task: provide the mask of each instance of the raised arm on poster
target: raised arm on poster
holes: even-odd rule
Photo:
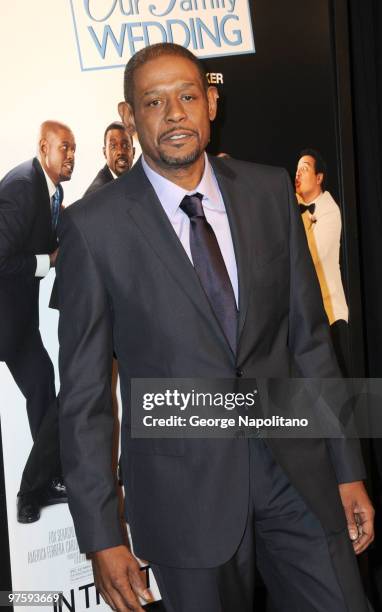
[[[205,154],[217,108],[218,91],[206,82],[203,66],[187,49],[171,43],[143,48],[128,62],[125,72],[125,101],[118,106],[125,125],[136,128],[143,154],[131,171],[65,211],[59,230],[58,281],[61,300],[59,331],[60,345],[62,457],[70,505],[81,550],[92,554],[97,585],[111,608],[141,610],[137,596],[148,597],[137,575],[137,566],[125,546],[118,515],[116,484],[111,464],[113,420],[110,387],[112,351],[117,353],[123,402],[122,457],[129,520],[135,553],[150,562],[167,610],[218,612],[223,601],[227,610],[253,610],[255,543],[258,566],[277,610],[307,609],[360,612],[368,610],[339,492],[358,526],[354,547],[361,541],[363,549],[372,539],[372,509],[363,485],[364,470],[357,443],[345,440],[211,439],[163,438],[158,427],[147,440],[130,436],[130,385],[133,378],[254,379],[258,377],[288,377],[295,362],[303,377],[340,377],[314,269],[290,181],[284,170]]]
[[[38,146],[38,156],[12,169],[0,182],[0,314],[2,322],[0,334],[0,359],[5,362],[25,399],[33,446],[23,473],[17,503],[17,518],[20,523],[31,523],[38,520],[43,506],[67,501],[66,492],[62,479],[59,451],[57,403],[53,365],[43,344],[39,329],[39,293],[40,281],[55,264],[58,247],[56,228],[61,209],[63,194],[61,182],[70,180],[74,168],[75,140],[70,128],[56,121],[45,121],[40,128]]]

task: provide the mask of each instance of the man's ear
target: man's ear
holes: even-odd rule
[[[127,131],[131,134],[135,133],[136,130],[135,125],[133,110],[130,104],[124,101],[118,104],[118,111],[122,121]]]
[[[103,151],[104,156],[106,159],[106,148],[104,145],[102,149]]]
[[[47,154],[48,148],[48,141],[44,138],[42,138],[39,142],[39,152],[41,156],[45,156]]]
[[[322,185],[323,180],[324,178],[324,174],[322,173],[317,173],[316,178],[317,176],[317,183],[318,185]]]
[[[217,101],[219,97],[218,91],[216,87],[212,86],[209,86],[207,90],[208,109],[209,113],[209,118],[211,122],[215,119],[217,112]]]

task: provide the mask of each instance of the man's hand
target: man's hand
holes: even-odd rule
[[[359,554],[365,550],[374,539],[374,510],[362,481],[356,481],[351,483],[339,484],[339,491],[347,520],[349,535],[353,543],[353,547],[356,554]]]
[[[58,247],[54,252],[49,255],[50,261],[50,267],[55,267],[57,255],[58,253]]]
[[[140,565],[125,545],[118,546],[95,552],[91,554],[95,583],[96,587],[111,608],[120,612],[134,611],[135,612],[145,612],[138,601],[138,596],[149,602],[153,599],[150,591],[146,588],[144,572],[140,571]]]

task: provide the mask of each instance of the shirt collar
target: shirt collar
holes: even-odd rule
[[[146,175],[153,187],[165,211],[169,218],[173,218],[178,210],[179,206],[185,195],[191,195],[197,192],[203,194],[203,205],[210,209],[225,211],[224,205],[212,167],[205,152],[204,156],[205,164],[203,175],[200,182],[194,190],[188,191],[180,187],[171,181],[165,178],[150,168],[142,154],[142,165]]]
[[[113,179],[117,179],[118,177],[110,167],[109,165],[108,168],[113,178]]]

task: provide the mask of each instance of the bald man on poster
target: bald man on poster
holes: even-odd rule
[[[253,612],[254,568],[256,561],[276,610],[286,612],[366,612],[368,608],[354,557],[373,540],[373,511],[363,484],[364,470],[357,443],[352,440],[298,439],[141,439],[130,436],[130,383],[132,378],[159,378],[246,379],[290,376],[293,361],[303,377],[340,377],[314,271],[292,188],[286,170],[227,159],[217,159],[205,154],[217,108],[218,91],[206,82],[204,69],[195,56],[181,46],[163,43],[142,49],[128,61],[125,72],[125,101],[118,106],[126,127],[136,129],[143,154],[131,171],[68,209],[63,214],[59,232],[58,278],[60,297],[60,365],[61,387],[60,424],[64,473],[80,549],[91,554],[96,585],[113,610],[144,612],[137,596],[149,600],[138,564],[127,547],[119,520],[117,490],[112,465],[113,420],[110,375],[113,349],[118,358],[123,408],[121,432],[123,474],[134,552],[152,566],[167,612]]]
[[[70,180],[74,168],[75,140],[71,129],[58,121],[45,121],[40,127],[38,141],[38,156],[17,166],[5,175],[0,185],[0,359],[5,362],[25,399],[30,429],[34,444],[24,471],[17,500],[17,518],[20,523],[32,523],[39,519],[41,507],[67,501],[65,488],[62,482],[60,465],[55,382],[53,365],[43,344],[39,329],[39,289],[41,280],[55,264],[58,245],[56,231],[63,195],[61,182]]]

